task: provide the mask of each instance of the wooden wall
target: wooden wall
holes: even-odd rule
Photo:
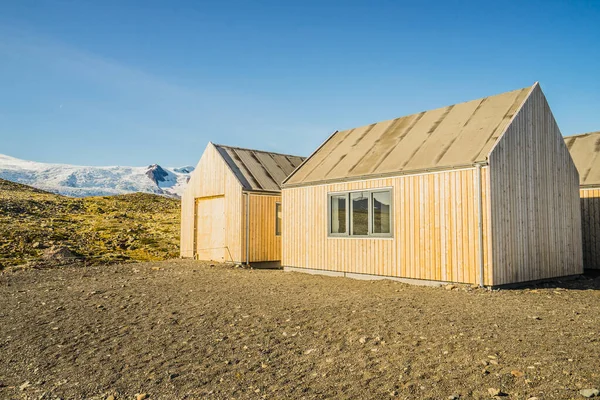
[[[242,186],[226,164],[213,145],[209,144],[205,150],[196,168],[191,175],[190,180],[182,197],[181,240],[180,253],[182,257],[194,257],[194,206],[196,199],[201,198],[219,196],[224,196],[225,224],[225,243],[228,251],[227,255],[236,262],[243,261],[242,254],[242,219],[243,215]],[[197,228],[210,235],[210,227],[203,225],[199,219]],[[196,247],[201,247],[203,243],[198,243]]]
[[[399,177],[283,189],[282,193],[283,211],[283,230],[282,265],[303,268],[452,282],[479,283],[479,273],[477,179],[476,169],[468,169]],[[393,190],[393,238],[328,238],[327,233],[327,194],[331,192],[370,189],[390,186]],[[491,261],[489,226],[488,169],[482,168],[485,273],[485,284],[491,284]]]
[[[251,193],[249,195],[250,212],[249,214],[250,222],[249,227],[250,241],[249,252],[250,262],[281,261],[281,236],[276,236],[276,203],[281,201],[281,196],[277,195],[271,195]],[[244,243],[242,244],[243,252],[242,258],[245,262],[245,246],[246,242],[244,238]],[[244,201],[244,219],[243,223],[245,239],[245,198]]]
[[[489,158],[493,239],[493,261],[494,269],[493,284],[499,285],[582,273],[581,222],[578,173],[541,89],[536,84],[528,98],[492,151]]]
[[[583,240],[583,264],[585,269],[600,269],[600,188],[582,189],[580,190],[581,204],[582,232]]]

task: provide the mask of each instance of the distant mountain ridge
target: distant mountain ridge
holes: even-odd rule
[[[195,167],[188,166],[177,168],[165,168],[155,164],[145,167],[111,166],[80,166],[65,164],[42,163],[24,160],[0,154],[0,178],[11,181],[28,185],[51,192],[73,197],[102,196],[124,194],[137,192],[158,194],[173,197],[181,196],[192,172]]]

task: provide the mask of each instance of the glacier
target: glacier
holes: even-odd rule
[[[44,163],[24,160],[0,154],[0,178],[11,181],[24,184],[58,194],[74,197],[101,196],[123,194],[137,192],[151,193],[173,197],[181,197],[190,175],[194,168],[190,166],[171,168],[165,168],[155,164],[145,167],[113,166],[82,166],[63,164]]]

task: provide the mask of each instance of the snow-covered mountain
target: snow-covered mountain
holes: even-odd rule
[[[164,168],[156,164],[145,167],[135,167],[113,166],[101,167],[43,163],[23,160],[0,154],[0,178],[28,185],[48,191],[74,197],[99,196],[121,194],[136,192],[143,192],[180,197],[189,179],[189,175],[194,167],[170,168]]]

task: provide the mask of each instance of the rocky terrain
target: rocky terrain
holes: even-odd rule
[[[489,291],[458,285],[442,287],[417,287],[389,281],[362,281],[269,270],[249,270],[184,260],[133,264],[6,270],[0,274],[0,399],[323,399],[581,399],[595,394],[600,385],[600,278],[592,277],[513,290]]]
[[[27,186],[0,179],[0,270],[6,267],[20,265],[40,266],[67,262],[75,257],[85,263],[102,263],[120,261],[137,261],[162,260],[178,256],[180,209],[179,200],[151,194],[139,193],[100,197],[72,198],[50,193]]]

